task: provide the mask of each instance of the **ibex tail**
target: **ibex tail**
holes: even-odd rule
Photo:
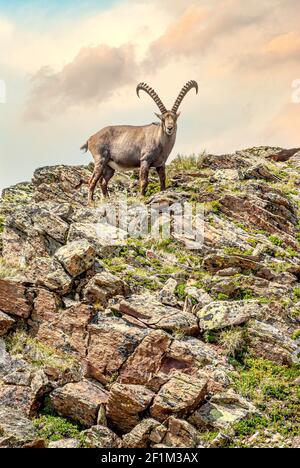
[[[88,142],[87,142],[79,149],[85,152],[85,154],[88,150]]]

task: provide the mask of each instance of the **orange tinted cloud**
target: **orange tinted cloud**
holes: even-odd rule
[[[294,58],[299,60],[300,52],[300,34],[296,32],[292,31],[284,34],[279,35],[270,40],[264,47],[263,50],[264,53],[273,55],[282,58]]]
[[[282,143],[280,144],[287,147],[293,147],[291,146],[299,147],[300,141],[299,137],[300,119],[300,104],[293,104],[291,103],[284,106],[280,111],[272,120],[267,127],[265,133],[266,137],[275,139],[274,140],[276,144],[276,140]]]
[[[32,86],[30,95],[26,106],[25,117],[30,120],[42,120],[52,114],[59,114],[69,108],[75,108],[84,104],[95,106],[112,96],[115,90],[135,80],[137,66],[135,60],[133,47],[129,45],[118,47],[110,47],[106,45],[101,45],[97,47],[83,48],[72,62],[63,67],[59,72],[54,72],[48,67],[41,68],[32,79]]]

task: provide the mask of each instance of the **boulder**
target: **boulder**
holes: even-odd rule
[[[33,417],[36,413],[40,405],[40,400],[44,394],[48,391],[50,387],[48,378],[42,370],[38,371],[32,369],[28,366],[6,375],[0,387],[0,397],[1,405],[18,411],[29,417]]]
[[[123,436],[123,444],[124,448],[149,448],[151,443],[151,435],[153,431],[160,426],[159,422],[155,420],[150,418],[144,419],[131,430],[130,432]]]
[[[232,326],[239,325],[245,323],[252,317],[257,316],[264,307],[264,306],[257,301],[251,300],[247,301],[216,301],[209,304],[202,309],[197,314],[199,321],[199,327],[202,331],[211,330],[217,330]]]
[[[277,328],[269,324],[254,320],[249,323],[247,330],[249,345],[251,352],[258,357],[274,361],[280,364],[298,364],[300,361],[300,350],[299,343],[289,338],[287,335]]]
[[[150,411],[151,416],[159,421],[163,421],[168,417],[172,415],[181,417],[185,416],[191,412],[203,401],[207,391],[207,380],[187,375],[181,372],[178,372],[172,376],[170,380],[165,384],[161,388],[157,395],[154,398]]]
[[[175,292],[178,283],[175,279],[171,278],[167,280],[167,281],[162,289],[159,293],[158,297],[161,303],[165,305],[174,306],[176,306],[178,302],[178,298],[176,297]]]
[[[64,417],[69,418],[81,424],[86,427],[90,427],[96,424],[100,407],[107,403],[108,399],[108,393],[98,384],[93,383],[86,380],[75,383],[70,383],[53,391],[50,395],[51,405],[58,414]]]
[[[88,334],[87,327],[93,317],[93,311],[91,307],[85,304],[77,303],[69,308],[63,309],[58,297],[54,293],[39,288],[37,296],[34,302],[34,308],[30,324],[36,338],[49,346],[57,349],[63,352],[75,353],[85,359],[88,343]]]
[[[83,440],[83,444],[85,448],[94,448],[101,449],[108,448],[106,449],[122,448],[122,441],[115,433],[105,426],[98,425],[86,430],[81,433]]]
[[[0,310],[8,314],[18,317],[24,318],[28,318],[31,312],[32,308],[33,294],[29,287],[28,289],[25,284],[17,281],[11,280],[6,280],[0,279]]]
[[[14,410],[5,406],[3,406],[1,401],[0,410],[0,448],[20,448],[29,443],[33,443],[37,438],[37,437],[33,423],[24,415],[18,410]]]
[[[64,439],[56,441],[55,441],[49,443],[48,448],[59,449],[69,449],[80,448],[80,442],[78,439],[74,439],[70,438],[68,439]]]
[[[117,295],[124,295],[128,294],[129,290],[128,286],[120,279],[116,276],[108,272],[104,271],[95,275],[92,279],[88,282],[83,291],[83,301],[92,304],[100,304],[107,307],[108,300]]]
[[[36,282],[37,286],[45,287],[52,291],[56,292],[63,295],[67,294],[71,291],[72,287],[72,279],[66,272],[60,263],[54,258],[36,257],[32,262],[30,266],[30,278]]]
[[[165,355],[172,341],[168,335],[164,332],[159,330],[154,330],[149,333],[139,345],[131,356],[127,360],[120,372],[118,380],[120,383],[131,384],[141,384],[155,391],[156,387],[156,383],[155,383]]]
[[[115,383],[111,386],[107,407],[107,417],[113,427],[124,433],[131,431],[140,421],[140,413],[144,412],[150,405],[154,395],[154,393],[142,385],[135,385]]]
[[[71,224],[71,225],[68,237],[68,242],[76,241],[84,239],[90,243],[95,248],[97,255],[101,256],[109,253],[113,251],[116,246],[120,246],[126,243],[127,236],[127,232],[108,224],[96,223],[92,223],[87,222],[83,223],[75,223]]]
[[[193,448],[197,447],[199,440],[199,436],[197,431],[191,424],[184,420],[175,418],[176,417],[171,416],[168,421],[168,429],[162,443],[169,447],[186,448]]]
[[[87,357],[88,375],[104,384],[116,380],[119,370],[126,360],[134,351],[139,344],[148,333],[148,330],[134,326],[119,318],[115,317],[109,317],[102,315],[97,323],[88,326],[89,340]]]
[[[153,328],[157,328],[172,332],[179,331],[188,335],[197,335],[199,330],[196,317],[189,313],[185,313],[173,307],[163,305],[153,297],[148,295],[133,295],[128,300],[124,300],[120,302],[118,309],[121,313],[134,317],[147,326]]]
[[[16,321],[3,312],[0,311],[0,336],[1,336],[5,335],[14,324],[15,322]]]
[[[231,390],[226,391],[228,392],[213,395],[210,401],[199,408],[189,417],[189,422],[199,429],[207,429],[212,428],[221,429],[225,429],[237,422],[241,420],[258,414],[258,411],[255,406]]]
[[[95,260],[95,251],[94,247],[85,240],[77,241],[70,242],[66,245],[57,250],[55,254],[55,258],[59,261],[67,272],[71,277],[75,277],[87,271],[93,264]]]

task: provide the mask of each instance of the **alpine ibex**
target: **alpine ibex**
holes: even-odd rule
[[[110,126],[103,129],[91,137],[81,149],[92,153],[95,164],[93,174],[89,183],[89,204],[93,201],[94,193],[97,183],[100,179],[103,195],[107,196],[108,181],[113,177],[116,170],[125,171],[140,168],[140,174],[141,194],[145,195],[148,183],[149,168],[154,167],[158,174],[160,181],[160,187],[163,192],[166,187],[165,165],[175,143],[177,129],[178,109],[185,96],[191,89],[195,88],[198,94],[198,83],[190,80],[182,89],[173,105],[172,110],[168,111],[155,91],[145,83],[140,83],[136,90],[139,98],[139,91],[143,89],[154,101],[160,110],[160,114],[155,114],[161,122],[143,126]]]

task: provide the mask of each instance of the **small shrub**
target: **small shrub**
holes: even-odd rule
[[[218,293],[216,297],[217,299],[217,300],[221,301],[225,301],[229,299],[229,296],[223,293]]]
[[[294,340],[300,340],[300,329],[297,330],[293,333],[292,338]]]
[[[0,235],[4,230],[5,222],[5,218],[2,216],[0,216]]]
[[[227,355],[235,358],[238,354],[242,352],[245,347],[245,343],[244,330],[239,328],[223,331],[220,335],[219,342],[225,350]]]
[[[236,436],[248,436],[254,434],[257,430],[266,428],[270,425],[266,417],[260,416],[254,416],[254,417],[241,421],[234,426],[234,428]]]
[[[293,289],[295,290],[293,291],[295,299],[298,299],[296,300],[300,299],[300,288],[298,287]]]
[[[218,343],[219,337],[219,336],[218,332],[212,330],[208,330],[204,332],[203,336],[203,340],[207,343],[214,344],[214,343]]]
[[[185,283],[181,283],[176,286],[175,293],[179,299],[184,300],[186,296],[186,285]]]
[[[271,235],[270,237],[269,235],[269,239],[274,245],[278,246],[282,246],[283,242],[283,241],[276,236],[275,235]]]
[[[204,152],[198,155],[193,154],[189,156],[186,156],[178,154],[176,158],[171,162],[170,167],[171,173],[174,169],[174,171],[183,171],[198,170],[202,167],[203,161],[204,158],[206,153]]]
[[[34,425],[36,429],[37,433],[40,438],[45,439],[50,442],[53,441],[57,441],[66,438],[78,438],[80,433],[80,429],[79,425],[72,423],[65,419],[61,417],[49,415],[44,415],[40,417],[33,420]]]

